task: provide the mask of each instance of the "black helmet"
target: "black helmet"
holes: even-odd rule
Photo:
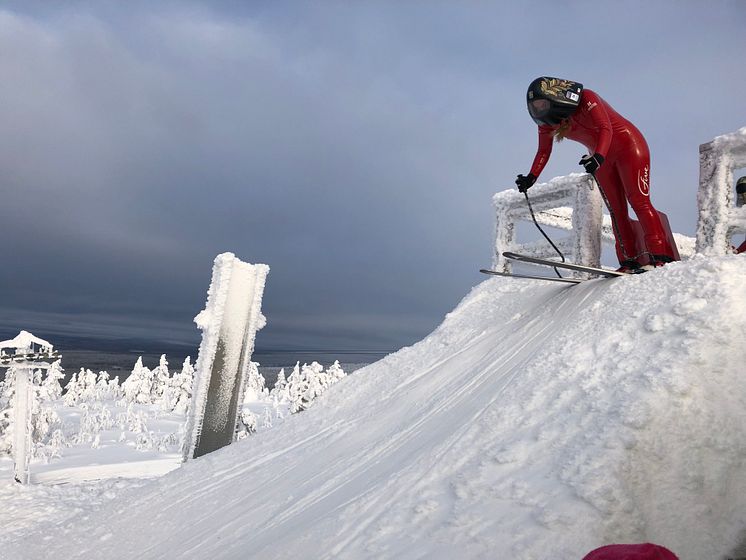
[[[744,176],[739,178],[736,185],[737,199],[737,205],[742,206],[746,205],[746,176]]]
[[[549,77],[541,77],[534,80],[529,86],[527,93],[527,103],[529,112],[534,121],[539,125],[547,125],[554,126],[559,125],[561,121],[571,116],[576,110],[579,105],[583,85],[573,81]]]

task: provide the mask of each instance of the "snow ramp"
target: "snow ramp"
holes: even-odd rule
[[[430,336],[415,345],[391,355],[336,384],[312,408],[267,431],[189,463],[162,478],[128,492],[94,513],[56,527],[43,526],[3,551],[13,558],[77,558],[200,559],[399,558],[580,559],[593,548],[610,543],[651,541],[669,547],[682,559],[700,560],[742,555],[746,532],[746,293],[746,257],[733,256],[674,263],[650,273],[571,286],[500,278],[488,279],[476,287]]]

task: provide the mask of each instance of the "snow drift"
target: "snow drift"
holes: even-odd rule
[[[61,526],[37,525],[37,533],[9,543],[4,553],[13,558],[443,558],[579,559],[592,549],[608,543],[653,541],[670,548],[683,560],[735,556],[746,537],[746,384],[744,380],[746,317],[746,259],[740,255],[673,263],[651,273],[612,280],[594,280],[572,287],[496,277],[479,284],[430,336],[339,382],[310,409],[287,420],[278,430],[261,433],[204,457]]]

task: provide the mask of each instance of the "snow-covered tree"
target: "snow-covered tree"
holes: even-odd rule
[[[307,408],[310,403],[323,393],[328,385],[326,382],[326,376],[324,375],[323,366],[317,362],[313,362],[310,365],[304,364],[302,370],[302,376],[305,381],[305,389],[301,395],[301,404],[303,409]]]
[[[97,401],[108,400],[112,400],[116,399],[117,395],[112,393],[113,386],[110,382],[110,375],[105,371],[100,371],[95,384],[95,398]]]
[[[122,384],[122,388],[127,402],[134,403],[148,404],[152,403],[151,396],[153,389],[153,372],[142,363],[142,357],[139,357],[130,375]]]
[[[6,372],[4,380],[0,384],[0,453],[9,454],[12,452],[13,440],[13,424],[14,420],[13,409],[13,402],[15,394],[15,370],[11,367]]]
[[[62,449],[68,445],[62,429],[55,429],[51,436],[48,444],[45,449],[47,459],[57,458],[61,457]]]
[[[327,376],[329,385],[333,384],[347,376],[343,369],[339,363],[336,359],[335,361],[326,371]]]
[[[66,406],[74,406],[82,402],[88,402],[100,400],[98,393],[97,382],[97,375],[89,369],[81,368],[79,372],[74,373],[67,385],[65,386],[64,401]]]
[[[57,360],[51,364],[50,368],[46,370],[46,372],[41,383],[40,392],[40,399],[47,401],[53,401],[62,397],[62,385],[61,383],[64,378],[64,371],[61,365],[61,361]]]
[[[115,423],[122,432],[121,442],[125,440],[124,432],[129,432],[137,434],[148,431],[145,413],[141,410],[135,410],[135,406],[134,403],[129,403],[125,411],[118,414]]]
[[[307,381],[303,376],[301,371],[299,362],[297,362],[287,380],[287,400],[288,400],[291,413],[295,413],[304,409],[303,398],[307,388]]]
[[[81,419],[78,433],[74,439],[76,443],[83,443],[90,444],[92,448],[98,448],[100,441],[100,435],[102,431],[109,430],[113,427],[115,423],[109,407],[99,402],[93,403],[81,403],[80,407],[83,409],[83,415]]]
[[[98,378],[96,373],[89,369],[84,370],[86,371],[81,370],[78,375],[78,383],[80,387],[80,399],[83,401],[88,402],[100,400],[97,393],[98,390],[97,383]]]
[[[266,398],[269,393],[265,386],[266,382],[265,378],[260,373],[258,368],[259,364],[252,361],[249,365],[244,391],[243,402],[245,403],[254,402]]]
[[[124,394],[123,390],[119,382],[119,377],[115,376],[114,378],[108,380],[108,393],[109,399],[113,400],[117,400],[123,398]]]
[[[247,408],[243,408],[239,414],[236,430],[236,439],[240,440],[256,432],[257,422],[256,416],[252,411]]]
[[[322,365],[316,362],[305,364],[301,367],[297,362],[289,377],[285,380],[283,369],[279,374],[275,386],[268,396],[272,400],[278,417],[282,417],[281,411],[284,405],[290,413],[296,413],[305,409],[330,386],[347,375],[336,360],[325,372]]]
[[[168,364],[165,353],[160,358],[159,364],[152,372],[151,402],[156,403],[166,402],[168,409],[170,378],[170,373],[168,368]]]
[[[80,372],[74,372],[64,388],[64,402],[66,406],[75,406],[80,399],[81,390],[78,383],[78,374],[84,372],[83,368],[81,368]]]
[[[172,411],[176,413],[185,414],[188,408],[191,398],[193,381],[195,370],[190,361],[190,357],[186,357],[183,363],[181,371],[172,377],[171,384],[173,401]]]
[[[32,409],[32,441],[39,445],[44,445],[49,442],[54,431],[62,428],[60,417],[50,403],[39,399],[34,399],[34,405]]]
[[[31,383],[30,390],[34,392],[31,411],[31,438],[33,443],[32,454],[39,457],[45,455],[44,447],[50,442],[55,431],[60,430],[62,426],[60,419],[46,395],[50,387],[42,387],[42,377],[40,371],[35,371],[31,376]],[[15,428],[15,418],[14,403],[16,388],[16,369],[12,367],[7,370],[4,381],[0,383],[0,453],[11,454],[13,447],[13,435]]]
[[[287,381],[285,375],[284,367],[279,372],[274,386],[270,394],[279,402],[285,402],[288,400]]]

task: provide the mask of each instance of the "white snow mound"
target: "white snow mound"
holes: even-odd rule
[[[746,259],[741,255],[674,263],[652,273],[611,280],[597,280],[570,287],[536,281],[493,278],[478,285],[429,337],[341,381],[310,409],[267,431],[197,460],[100,508],[95,514],[60,527],[38,527],[39,535],[26,535],[3,552],[14,558],[288,558],[408,558],[579,559],[593,548],[613,542],[655,542],[671,548],[683,560],[734,556],[746,539],[746,293]]]

